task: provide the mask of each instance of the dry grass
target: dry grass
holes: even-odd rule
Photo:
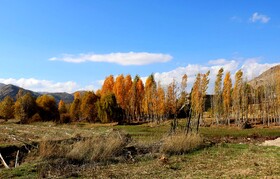
[[[80,141],[74,144],[72,149],[66,156],[66,157],[77,160],[84,161],[103,161],[108,160],[115,156],[116,154],[120,153],[125,146],[126,145],[126,141],[125,136],[120,134],[119,131],[115,131],[117,132],[112,132],[105,136],[99,136],[94,138],[90,138],[83,140]]]
[[[119,131],[112,131],[107,134],[100,135],[96,135],[92,137],[85,137],[85,138],[78,136],[75,138],[65,140],[53,141],[43,141],[40,143],[39,154],[42,158],[47,159],[61,158],[79,161],[83,162],[100,161],[105,161],[110,159],[122,151],[122,149],[126,146],[128,139],[124,134]]]
[[[163,143],[161,147],[161,152],[168,154],[180,154],[187,153],[194,150],[199,148],[203,143],[203,141],[202,137],[198,134],[194,133],[188,134],[186,135],[185,133],[181,132],[170,136],[166,137],[163,139]]]

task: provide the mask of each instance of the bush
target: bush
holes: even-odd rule
[[[199,148],[203,144],[203,140],[201,136],[198,134],[186,134],[182,132],[183,133],[177,133],[167,137],[163,139],[163,143],[161,147],[161,152],[168,154],[180,154],[187,153],[194,150]]]

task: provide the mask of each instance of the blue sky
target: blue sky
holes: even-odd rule
[[[185,72],[190,77],[189,84],[192,85],[195,74],[210,69],[213,79],[218,68],[223,67],[233,73],[240,68],[244,70],[249,79],[259,74],[270,67],[280,62],[280,1],[274,0],[258,0],[254,1],[234,0],[196,1],[180,0],[85,0],[81,1],[73,0],[0,0],[0,82],[11,83],[30,89],[38,91],[64,91],[71,92],[82,89],[95,90],[100,87],[102,81],[107,75],[129,74],[134,75],[139,74],[143,79],[151,73],[155,73],[156,78],[166,85],[174,78],[179,80]]]

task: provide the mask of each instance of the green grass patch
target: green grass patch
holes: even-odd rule
[[[1,171],[0,169],[0,178],[8,178],[25,179],[33,179],[38,178],[37,166],[34,164],[26,163],[16,168],[10,169],[4,169]]]

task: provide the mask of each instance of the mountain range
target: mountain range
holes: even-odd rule
[[[70,103],[74,100],[74,96],[75,95],[64,92],[58,93],[51,93],[43,92],[45,93],[40,92],[36,92],[19,87],[11,84],[5,85],[7,84],[0,83],[0,100],[3,100],[6,96],[10,96],[11,97],[15,100],[16,100],[16,95],[18,94],[19,90],[22,90],[23,94],[30,93],[32,96],[37,97],[44,94],[52,95],[58,103],[61,99],[62,100],[66,103]]]

